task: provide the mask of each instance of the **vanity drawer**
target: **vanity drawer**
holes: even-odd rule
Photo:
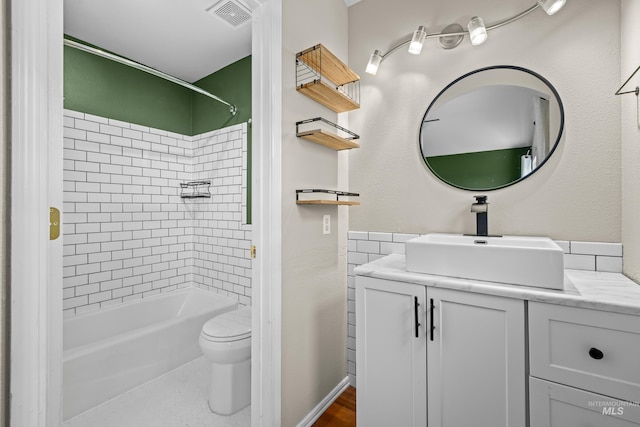
[[[534,378],[530,378],[529,386],[530,406],[530,425],[537,427],[583,427],[587,426],[618,427],[640,427],[640,406],[632,403],[615,399],[605,396]]]
[[[633,402],[640,402],[640,316],[628,315],[594,310],[531,302],[529,306],[529,327],[530,375]]]

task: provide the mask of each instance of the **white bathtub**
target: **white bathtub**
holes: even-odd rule
[[[97,405],[200,356],[198,339],[202,326],[208,319],[237,307],[235,300],[196,288],[188,288],[123,304],[94,312],[80,315],[64,320],[63,338],[64,344],[63,367],[63,419],[68,419]]]

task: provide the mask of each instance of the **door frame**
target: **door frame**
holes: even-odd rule
[[[252,240],[258,251],[252,265],[252,410],[251,417],[253,427],[268,427],[281,425],[281,322],[282,186],[281,182],[282,170],[282,22],[282,0],[250,0],[253,13],[252,50]]]
[[[54,206],[61,210],[62,193],[62,20],[63,6],[61,0],[12,0],[10,24],[11,62],[11,219],[10,358],[10,426],[58,426],[61,419],[62,349],[62,239],[49,241],[49,207]]]
[[[62,210],[63,46],[63,0],[11,0],[11,180],[11,265],[10,414],[10,425],[37,427],[60,427],[62,419],[62,239],[49,242],[48,210],[51,205]],[[253,149],[253,239],[259,254],[253,262],[252,381],[252,427],[280,425],[281,399],[280,331],[281,247],[281,101],[282,78],[281,43],[282,0],[247,0],[253,11],[252,83]]]

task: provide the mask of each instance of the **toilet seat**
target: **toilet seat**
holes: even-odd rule
[[[251,307],[242,307],[242,308],[225,313],[207,321],[202,328],[202,337],[208,341],[219,342],[227,342],[243,340],[251,337]]]

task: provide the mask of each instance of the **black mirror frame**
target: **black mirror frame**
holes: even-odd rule
[[[433,175],[446,184],[456,188],[468,191],[491,191],[501,189],[518,183],[531,176],[541,168],[554,153],[561,140],[564,130],[565,117],[563,104],[558,92],[552,84],[545,78],[539,74],[531,70],[522,67],[510,65],[497,65],[481,68],[467,73],[451,82],[443,89],[438,94],[432,101],[424,114],[421,122],[418,143],[422,160]],[[560,111],[559,131],[556,139],[549,153],[539,165],[527,175],[504,185],[487,188],[468,188],[454,184],[440,177],[427,161],[422,148],[422,140],[423,124],[432,108],[442,95],[451,87],[460,81],[470,76],[483,71],[493,70],[494,69],[508,69],[520,71],[527,73],[541,80],[550,89],[558,103],[559,113]]]

